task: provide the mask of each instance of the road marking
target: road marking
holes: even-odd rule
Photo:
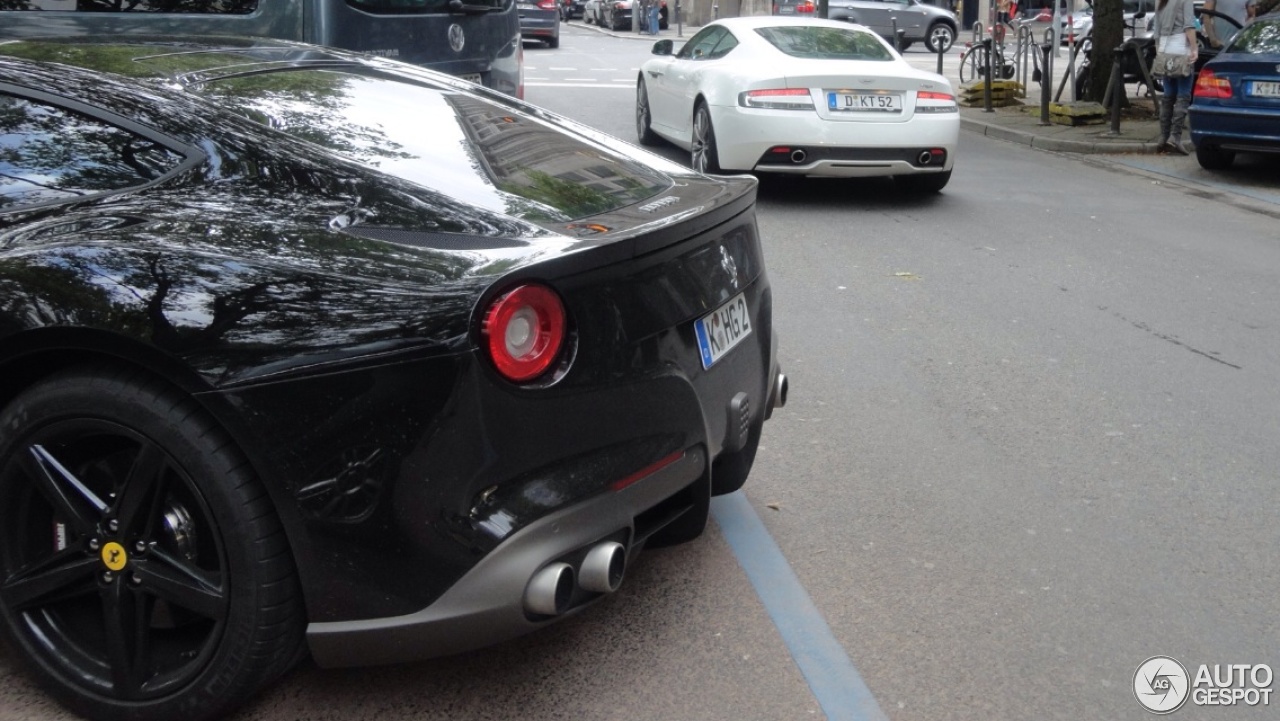
[[[526,78],[525,87],[563,87],[586,88],[610,88],[632,90],[631,86],[624,86],[616,84],[588,83],[577,82],[577,83],[530,82],[529,82]]]
[[[752,584],[829,721],[888,721],[886,717],[844,650],[834,637],[829,627],[743,492],[712,498],[712,515]]]

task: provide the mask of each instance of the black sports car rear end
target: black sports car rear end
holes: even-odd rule
[[[735,491],[748,476],[764,421],[787,393],[776,359],[770,292],[754,216],[754,179],[707,178],[524,103],[455,79],[385,61],[281,42],[91,40],[0,45],[0,452],[0,608],[5,628],[45,685],[81,714],[107,717],[127,707],[136,718],[211,717],[225,712],[288,666],[304,636],[320,664],[347,665],[440,656],[539,628],[617,589],[630,557],[645,545],[685,542],[703,531],[711,494]]]

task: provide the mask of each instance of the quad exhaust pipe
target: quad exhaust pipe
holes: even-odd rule
[[[626,562],[626,552],[622,544],[615,542],[606,542],[593,547],[588,553],[582,564],[579,576],[579,585],[585,590],[595,593],[612,593],[620,587],[624,574]]]
[[[573,602],[575,592],[578,588],[591,593],[612,593],[621,586],[626,566],[626,549],[621,543],[609,541],[597,544],[589,550],[577,571],[569,563],[557,562],[544,567],[534,574],[526,588],[524,599],[525,610],[532,614],[546,616],[558,616],[569,610]]]
[[[572,566],[566,563],[560,562],[548,565],[535,574],[527,587],[525,595],[525,609],[531,613],[556,617],[569,609],[575,587],[575,573]]]

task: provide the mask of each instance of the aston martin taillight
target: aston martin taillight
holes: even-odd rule
[[[739,94],[739,106],[751,108],[784,109],[806,110],[815,108],[809,88],[776,88],[774,89],[761,89],[746,91]]]
[[[951,94],[933,91],[917,91],[916,113],[952,113],[959,112],[955,96]]]
[[[1233,93],[1229,79],[1217,76],[1211,69],[1206,68],[1201,70],[1196,80],[1193,91],[1193,96],[1198,98],[1227,99],[1231,98]]]
[[[566,313],[559,296],[548,287],[538,284],[526,284],[509,291],[492,302],[485,314],[481,329],[491,361],[503,377],[514,382],[526,382],[541,376],[553,366],[560,354],[566,336]]]

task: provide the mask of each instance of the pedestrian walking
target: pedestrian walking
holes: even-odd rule
[[[1156,15],[1157,54],[1153,64],[1153,74],[1161,78],[1164,89],[1159,112],[1160,140],[1157,146],[1157,153],[1190,154],[1181,141],[1192,96],[1194,67],[1198,54],[1193,0],[1158,0]]]

